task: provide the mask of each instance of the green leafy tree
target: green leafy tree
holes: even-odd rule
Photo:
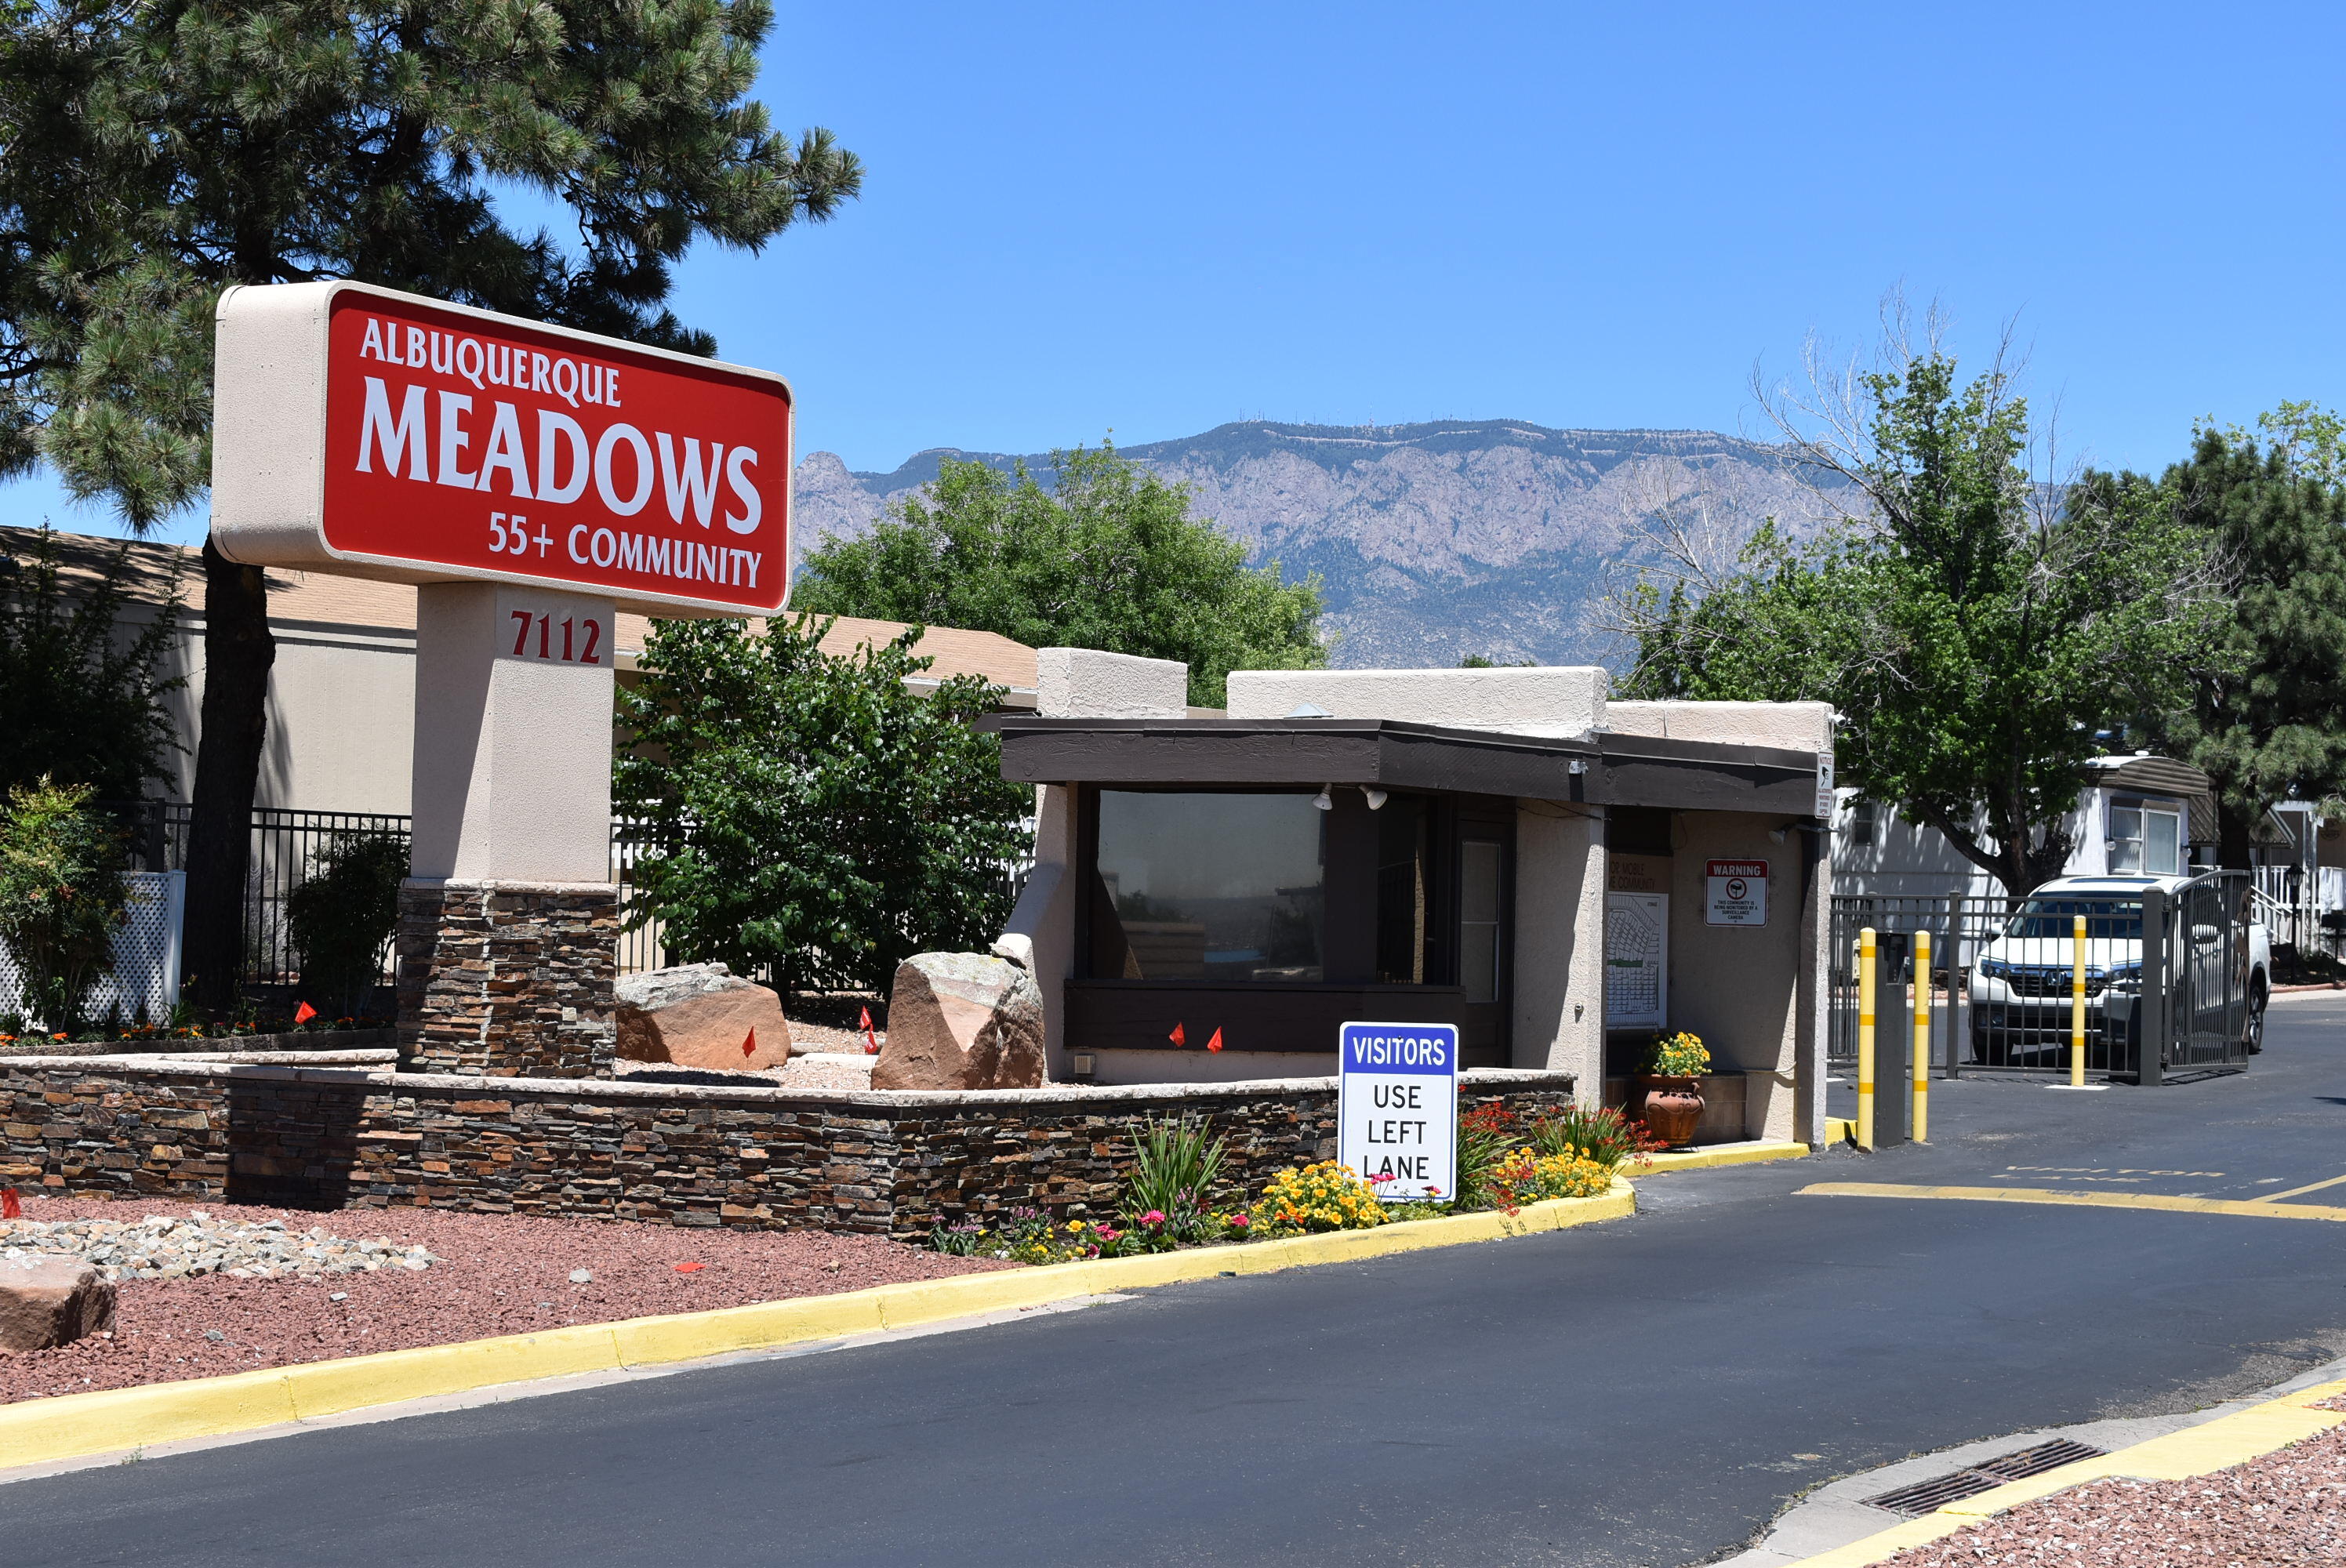
[[[725,619],[655,623],[641,658],[641,682],[621,699],[637,743],[617,766],[615,806],[648,825],[659,851],[637,864],[638,925],[658,920],[667,948],[683,962],[723,961],[741,973],[770,965],[780,988],[886,990],[897,964],[919,950],[983,951],[999,932],[1013,902],[1007,868],[1028,850],[1032,792],[1002,779],[999,741],[972,726],[996,705],[1002,688],[957,676],[921,697],[903,685],[933,664],[914,652],[921,628],[842,658],[826,656],[818,645],[831,621],[778,616],[760,635]]]
[[[176,630],[178,605],[176,578],[160,583],[162,605],[128,641],[117,640],[133,567],[128,545],[108,548],[92,564],[97,571],[68,587],[60,540],[45,525],[23,556],[0,549],[0,790],[46,778],[91,787],[97,799],[111,801],[137,799],[149,781],[166,777],[165,759],[178,748],[166,699],[186,683],[161,671]]]
[[[1831,483],[1817,492],[1841,508],[1840,521],[1804,543],[1763,526],[1733,572],[1712,583],[1644,587],[1630,607],[1639,651],[1627,687],[1639,697],[1831,701],[1842,718],[1835,748],[1841,779],[1937,829],[1958,851],[2016,893],[2060,872],[2073,847],[2065,826],[2099,728],[2184,699],[2192,673],[2211,665],[2219,606],[2201,536],[2175,521],[2169,495],[2139,475],[2093,475],[2056,495],[2027,471],[2027,412],[2001,361],[1966,384],[1936,343],[1911,351],[1895,340],[1883,367],[1847,382],[1846,400],[1810,423],[1793,405],[1773,404],[1799,455]]]
[[[2267,807],[2293,791],[2315,799],[2346,792],[2346,498],[2338,451],[2339,420],[2305,403],[2287,403],[2259,423],[2273,443],[2264,450],[2240,432],[2200,431],[2190,460],[2170,469],[2162,481],[2178,518],[2229,563],[2239,581],[2221,629],[2224,657],[2194,681],[2185,701],[2148,716],[2147,726],[2167,748],[2208,771],[2218,796],[2220,861],[2233,867],[2248,866],[2251,835]]]
[[[1055,486],[1047,490],[1022,466],[1012,475],[975,462],[943,460],[937,482],[862,537],[829,540],[809,555],[791,592],[793,609],[989,631],[1033,646],[1076,647],[1188,662],[1192,704],[1219,707],[1231,668],[1320,668],[1327,656],[1316,626],[1321,606],[1319,580],[1285,584],[1276,563],[1249,569],[1243,546],[1188,513],[1189,494],[1104,446],[1054,454]]]
[[[498,0],[13,0],[0,41],[0,476],[46,460],[76,496],[109,498],[138,534],[201,495],[209,480],[212,316],[228,286],[346,277],[691,351],[715,348],[665,309],[672,265],[698,238],[755,249],[795,219],[825,218],[860,188],[861,165],[823,130],[780,137],[749,93],[773,17],[768,0],[552,1],[522,6]],[[205,550],[206,676],[189,860],[188,958],[201,1002],[224,1006],[241,966],[240,910],[272,653],[263,574]],[[499,188],[525,190],[562,209],[576,239],[515,225],[498,203]]]
[[[93,792],[87,785],[60,785],[46,779],[11,789],[0,815],[0,940],[19,967],[23,1011],[51,1032],[75,1028],[91,986],[113,967],[112,938],[128,918],[124,850],[120,830],[91,803]]]
[[[410,847],[404,836],[346,833],[332,836],[316,851],[311,873],[288,896],[287,919],[291,945],[301,959],[301,994],[330,1017],[363,1013],[380,978],[384,950],[396,930],[398,890],[410,866]]]

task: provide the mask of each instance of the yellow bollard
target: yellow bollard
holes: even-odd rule
[[[2071,1088],[2084,1088],[2086,1074],[2086,919],[2084,915],[2074,916],[2073,957]]]
[[[1913,1003],[1912,1135],[1915,1142],[1928,1142],[1928,1100],[1930,1075],[1931,1023],[1931,939],[1927,931],[1918,931],[1913,938],[1914,999]]]
[[[1870,1151],[1874,1147],[1875,1120],[1875,1050],[1877,941],[1874,928],[1862,928],[1859,940],[1859,995],[1857,1145]]]

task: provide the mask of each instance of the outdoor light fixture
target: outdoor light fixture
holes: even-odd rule
[[[1331,785],[1323,785],[1322,789],[1312,799],[1313,806],[1320,810],[1326,811],[1332,809]]]
[[[1079,1051],[1071,1053],[1070,1057],[1071,1076],[1080,1081],[1089,1081],[1096,1073],[1096,1057],[1095,1053]]]
[[[1363,786],[1362,790],[1369,809],[1374,811],[1382,809],[1389,798],[1386,791]]]

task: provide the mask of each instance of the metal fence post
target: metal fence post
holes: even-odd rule
[[[1949,1006],[1945,1009],[1947,1039],[1946,1076],[1952,1081],[1960,1076],[1961,1055],[1967,1043],[1969,1014],[1968,985],[1964,983],[1969,948],[1964,896],[1957,894],[1949,898],[1947,950],[1944,962],[1949,978]]]
[[[2163,1085],[2163,1067],[2168,1041],[2172,976],[2169,972],[2167,937],[2168,901],[2165,890],[2154,886],[2145,890],[2142,921],[2141,968],[2137,1003],[2138,1058],[2137,1082],[2138,1086]]]

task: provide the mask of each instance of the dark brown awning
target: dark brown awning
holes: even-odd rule
[[[1597,732],[1565,739],[1374,719],[1137,719],[1055,718],[1004,714],[980,721],[1003,738],[1005,779],[1026,783],[1085,783],[1136,787],[1230,788],[1341,784],[1687,809],[1740,810],[1807,818],[1815,812],[1818,756],[1807,751]]]

